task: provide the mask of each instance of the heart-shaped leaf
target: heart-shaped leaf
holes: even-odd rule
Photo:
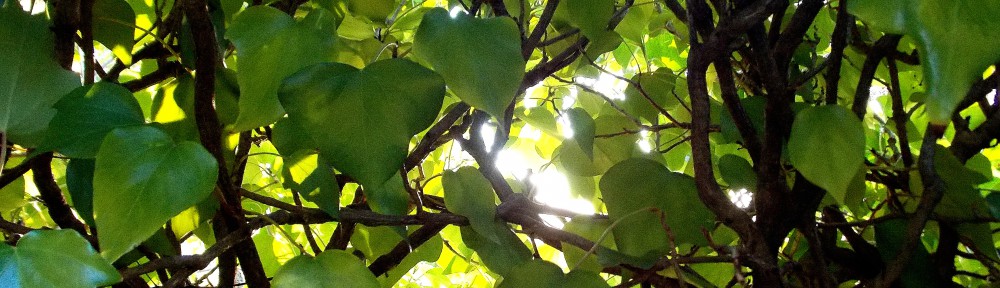
[[[229,27],[226,37],[234,43],[238,56],[238,67],[237,76],[240,87],[239,115],[232,129],[242,131],[273,123],[279,119],[284,113],[276,94],[283,79],[306,66],[328,60],[335,40],[333,33],[304,24],[295,22],[292,17],[277,9],[265,6],[252,6],[237,15]]]
[[[351,254],[342,250],[330,249],[314,257],[307,255],[300,255],[290,260],[280,267],[274,277],[272,285],[277,288],[291,287],[298,288],[369,287],[376,288],[381,286],[376,278],[358,258]]]
[[[949,122],[956,107],[965,96],[974,81],[981,79],[983,72],[991,65],[1000,60],[1000,22],[994,21],[996,15],[1000,15],[1000,2],[992,0],[911,0],[895,1],[873,0],[850,1],[848,10],[873,26],[886,32],[904,34],[917,40],[921,65],[925,76],[928,80],[930,97],[926,103],[931,123],[942,125]]]
[[[293,122],[310,131],[314,131],[310,136],[322,155],[336,168],[358,180],[363,186],[374,187],[379,186],[399,171],[405,158],[410,138],[432,124],[441,108],[445,89],[443,80],[434,72],[408,60],[390,59],[373,63],[362,70],[341,63],[323,63],[310,66],[287,78],[279,92],[279,97]]]
[[[50,107],[64,95],[80,85],[80,77],[70,71],[62,69],[54,60],[53,38],[44,14],[31,16],[15,3],[0,8],[0,38],[0,51],[5,51],[0,54],[0,132],[7,133],[10,140],[23,146],[37,146],[43,139],[43,132],[56,111]]]
[[[76,89],[71,92],[53,106],[58,110],[50,123],[49,132],[43,147],[57,150],[62,154],[70,157],[87,159],[95,157],[102,141],[107,133],[116,128],[143,124],[145,120],[141,107],[130,91],[121,86],[105,82],[101,82]]]
[[[840,203],[844,203],[845,196],[852,180],[862,166],[864,159],[865,138],[864,129],[860,120],[848,110],[840,106],[830,105],[811,107],[800,112],[794,120],[788,146],[789,160],[806,179],[824,189]]]
[[[0,244],[0,282],[5,287],[39,288],[44,287],[99,287],[113,284],[119,282],[121,277],[114,267],[98,255],[86,240],[76,232],[72,230],[37,230],[25,234],[18,242],[16,247]]]
[[[714,225],[714,215],[700,202],[694,179],[686,175],[669,171],[665,166],[652,160],[640,158],[631,158],[615,165],[602,177],[599,185],[606,204],[610,220],[620,223],[612,229],[620,252],[636,257],[657,257],[666,253],[670,247],[664,225],[668,226],[674,234],[676,243],[707,244],[701,229],[712,229]],[[640,211],[655,208],[659,211]]]
[[[94,175],[94,217],[98,228],[101,232],[98,236],[103,256],[110,261],[114,261],[156,232],[167,220],[208,197],[212,191],[218,176],[216,161],[210,153],[197,143],[188,141],[176,143],[164,131],[148,126],[116,128],[106,136],[97,154]]]
[[[513,100],[524,75],[525,62],[521,55],[520,38],[516,24],[507,17],[500,17],[488,19],[475,18],[467,15],[459,15],[451,18],[445,9],[437,8],[426,13],[415,35],[413,52],[418,56],[426,60],[443,78],[454,94],[474,108],[482,110],[499,119],[507,107]]]

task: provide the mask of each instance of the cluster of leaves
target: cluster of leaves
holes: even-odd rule
[[[161,286],[338,287],[437,286],[586,287],[630,286],[893,287],[987,286],[1000,278],[1000,260],[994,233],[1000,226],[1000,150],[993,147],[1000,136],[1000,81],[995,64],[1000,62],[1000,4],[990,0],[831,1],[521,0],[252,0],[93,0],[33,2],[0,0],[0,228],[8,245],[0,244],[0,282],[6,287],[138,287]]]

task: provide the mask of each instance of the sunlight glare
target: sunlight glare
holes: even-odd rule
[[[997,92],[997,89],[994,89],[984,96],[986,97],[987,101],[991,106],[994,105],[995,101],[995,97]]]
[[[742,209],[748,208],[752,199],[752,193],[743,188],[736,190],[732,190],[732,189],[728,191],[728,195],[732,202],[738,207]]]
[[[451,18],[455,18],[460,14],[467,14],[467,12],[460,6],[454,6],[449,12],[449,14]]]

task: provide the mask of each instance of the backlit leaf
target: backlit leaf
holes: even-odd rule
[[[298,288],[331,288],[336,287],[377,288],[381,286],[374,276],[357,257],[345,251],[330,249],[314,257],[307,255],[300,255],[286,262],[275,274],[272,285],[277,288],[293,287]]]
[[[847,190],[853,178],[861,168],[864,160],[865,142],[864,130],[861,122],[848,110],[842,107],[833,105],[808,108],[797,115],[792,125],[791,135],[788,144],[789,160],[806,179],[827,191],[840,203],[844,203]]]

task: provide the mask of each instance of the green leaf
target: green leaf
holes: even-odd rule
[[[718,167],[720,175],[725,182],[729,185],[731,189],[735,189],[742,188],[752,190],[756,189],[757,183],[756,173],[750,163],[745,158],[732,154],[726,154],[719,158],[718,163]]]
[[[990,214],[989,205],[976,187],[980,184],[985,183],[991,179],[966,167],[946,148],[937,144],[934,156],[935,170],[944,183],[947,192],[943,194],[941,201],[935,209],[935,213],[945,217],[964,218],[986,217]]]
[[[121,277],[115,268],[97,254],[87,241],[74,230],[35,230],[24,235],[18,242],[16,247],[0,244],[0,283],[4,283],[4,287],[20,287],[24,288],[45,287],[96,287],[110,285],[121,281]]]
[[[76,74],[60,67],[54,60],[53,36],[44,14],[30,15],[15,4],[0,8],[0,39],[4,39],[0,44],[0,61],[0,132],[7,133],[9,140],[20,145],[34,147],[41,142],[44,131],[55,112],[51,107],[64,95],[80,85],[80,79]]]
[[[54,105],[57,111],[50,123],[49,132],[43,147],[54,149],[69,157],[87,159],[95,157],[102,140],[107,133],[116,128],[143,124],[145,120],[140,105],[130,91],[119,85],[105,82],[101,82],[75,89]]]
[[[562,282],[564,276],[561,268],[553,263],[539,259],[533,259],[513,269],[512,272],[504,277],[497,287],[502,288],[537,287],[564,287]]]
[[[621,162],[611,168],[601,179],[599,186],[606,204],[610,220],[619,224],[613,228],[616,243],[619,251],[635,257],[648,258],[664,255],[670,247],[664,225],[668,226],[674,235],[677,244],[685,243],[704,245],[708,243],[701,231],[714,228],[714,215],[701,203],[693,178],[683,174],[672,172],[661,164],[651,160],[639,158],[633,158]],[[640,211],[655,208],[659,211]],[[661,212],[665,221],[661,222]]]
[[[470,248],[476,251],[484,264],[489,270],[501,275],[507,275],[518,267],[531,260],[532,256],[531,252],[512,231],[505,231],[499,234],[500,239],[500,243],[495,242],[488,239],[471,228],[464,226],[460,228],[462,241]]]
[[[358,258],[345,251],[331,249],[319,254],[315,258],[309,255],[300,255],[290,260],[278,269],[273,279],[273,285],[277,288],[291,287],[298,288],[310,288],[357,287],[361,288],[366,287],[378,288],[380,286],[374,275],[364,265]]]
[[[384,21],[387,17],[393,13],[396,7],[396,0],[349,0],[348,9],[355,14],[367,17],[373,21]]]
[[[272,126],[271,142],[280,155],[286,156],[290,156],[301,150],[306,150],[317,151],[310,135],[311,131],[304,129],[290,118],[282,118]]]
[[[284,158],[283,173],[285,181],[285,186],[298,192],[307,200],[314,203],[321,209],[330,215],[336,217],[339,213],[340,188],[335,178],[333,169],[324,158],[314,152],[303,150],[288,157]]]
[[[399,174],[395,174],[391,178],[381,185],[364,191],[372,211],[382,214],[395,215],[406,215],[409,210],[409,205],[410,197],[403,185],[404,181]],[[405,227],[396,227],[400,229]]]
[[[901,286],[906,288],[927,287],[943,287],[944,282],[942,279],[938,279],[935,266],[931,261],[929,253],[922,244],[918,244],[913,253],[911,259],[906,266],[900,278]],[[892,219],[881,223],[875,224],[875,238],[879,253],[885,263],[889,263],[894,260],[903,247],[905,240],[907,221],[906,219]]]
[[[310,136],[322,155],[336,168],[358,180],[362,185],[373,188],[381,185],[399,171],[405,159],[411,137],[431,125],[441,108],[445,91],[442,79],[436,73],[408,60],[391,59],[376,62],[361,70],[340,63],[324,63],[311,66],[287,78],[280,91],[279,96],[291,119],[301,127],[313,132]]]
[[[421,262],[433,262],[439,259],[444,247],[444,242],[440,235],[436,235],[411,251],[400,263],[378,278],[383,287],[391,287],[395,284],[415,266]]]
[[[585,217],[575,217],[563,226],[564,231],[579,235],[589,240],[596,242],[605,232],[608,229],[611,222],[606,219],[596,219]],[[569,268],[573,268],[599,272],[603,269],[594,254],[589,255],[581,263],[581,260],[587,251],[575,246],[566,244],[563,247],[564,258]],[[614,238],[609,230],[608,233],[599,244],[608,248],[615,248]],[[579,267],[573,267],[579,263]]]
[[[603,288],[610,287],[606,281],[601,276],[595,272],[578,270],[574,270],[566,274],[561,285],[555,287],[568,287],[591,288]]]
[[[136,40],[134,40],[136,15],[133,9],[126,1],[118,0],[96,0],[93,5],[93,40],[99,42],[112,51],[114,55],[120,59],[124,64],[132,64],[132,59],[131,52]]]
[[[1000,14],[1000,3],[992,0],[912,0],[898,1],[861,0],[849,2],[848,10],[876,28],[886,32],[904,34],[914,38],[918,44],[921,67],[929,85],[929,94],[926,104],[931,123],[943,126],[949,122],[953,112],[964,97],[974,81],[981,79],[983,72],[991,65],[1000,60],[1000,23],[993,21],[994,15]]]
[[[556,12],[555,19],[562,21],[566,21],[579,28],[582,35],[592,40],[600,38],[607,33],[608,24],[615,11],[615,0],[572,0],[568,1],[560,2]]]
[[[804,110],[797,115],[792,125],[791,135],[788,144],[789,160],[806,179],[827,191],[840,203],[845,203],[845,196],[852,179],[861,168],[864,160],[865,142],[864,129],[860,120],[848,110],[840,106],[830,105],[811,107]]]
[[[570,110],[567,113],[570,125],[573,131],[573,138],[587,156],[593,159],[593,150],[596,128],[595,120],[582,108],[577,107]]]
[[[496,243],[501,243],[500,235],[509,230],[504,223],[500,222],[496,214],[496,198],[490,183],[475,167],[465,166],[454,172],[446,170],[442,176],[442,183],[446,195],[445,204],[450,212],[467,217],[473,229],[487,239]]]
[[[153,127],[139,126],[114,129],[106,136],[97,155],[94,174],[94,217],[101,232],[98,236],[103,256],[110,261],[116,260],[158,230],[167,220],[188,208],[197,204],[210,195],[217,179],[217,164],[212,155],[197,143],[188,141],[176,143],[164,132]]]
[[[541,288],[550,287],[554,288],[561,287],[609,287],[607,283],[595,272],[578,270],[570,272],[569,274],[563,274],[562,269],[557,265],[547,261],[539,259],[533,259],[514,269],[511,274],[505,276],[503,280],[497,287],[501,288],[510,287],[537,287]]]
[[[426,60],[444,79],[450,89],[464,102],[477,109],[485,111],[500,120],[504,111],[514,98],[524,75],[525,63],[521,55],[520,38],[516,24],[507,17],[501,17],[486,19],[475,18],[467,15],[459,15],[453,19],[445,9],[437,8],[426,12],[414,38],[413,51],[419,57]],[[470,82],[470,77],[476,80]]]
[[[67,165],[66,170],[66,185],[74,207],[84,222],[91,226],[95,225],[93,213],[93,183],[95,164],[95,160],[91,159],[71,159]]]
[[[622,105],[626,111],[652,122],[656,122],[659,118],[660,111],[650,102],[650,98],[657,105],[667,110],[672,109],[681,102],[673,95],[675,83],[677,78],[669,68],[661,68],[651,73],[643,73],[637,74],[631,79],[642,87],[641,91],[633,85],[628,85],[624,92],[625,96]],[[645,91],[645,96],[641,93]]]
[[[302,68],[331,58],[331,53],[335,37],[327,31],[295,22],[292,17],[279,10],[264,6],[253,6],[236,15],[225,36],[234,43],[238,56],[238,67],[237,76],[240,87],[239,115],[232,129],[242,131],[273,123],[285,113],[277,96],[278,89],[284,79]]]

